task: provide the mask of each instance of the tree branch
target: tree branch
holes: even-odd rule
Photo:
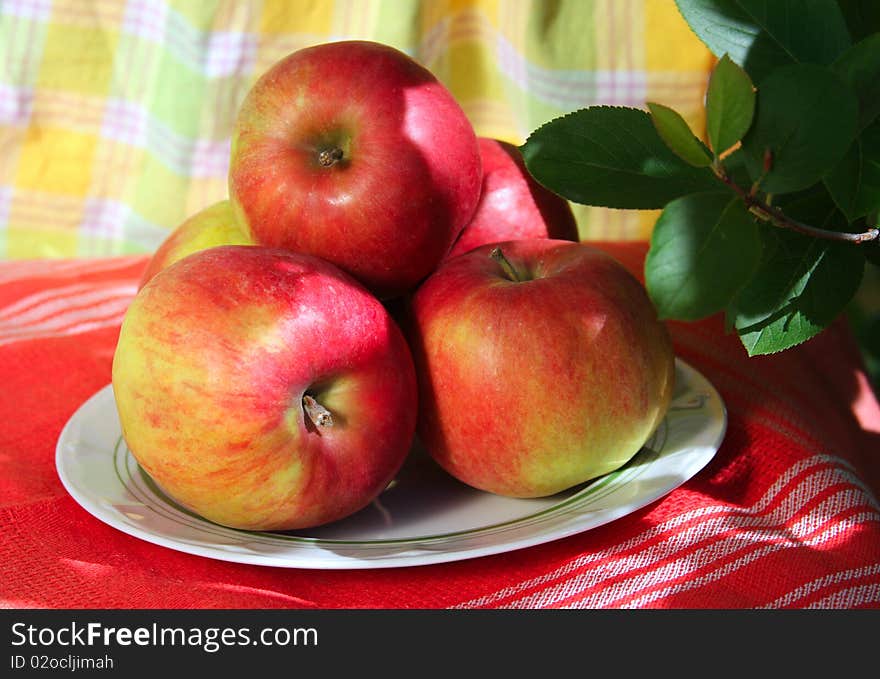
[[[752,193],[742,188],[732,180],[720,166],[715,166],[714,170],[719,179],[732,188],[743,200],[749,211],[764,221],[770,222],[775,226],[788,229],[802,234],[823,239],[841,241],[861,244],[880,240],[880,229],[872,228],[860,233],[842,232],[827,230],[802,223],[787,216],[779,208],[769,205]]]

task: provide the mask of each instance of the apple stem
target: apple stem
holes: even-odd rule
[[[312,396],[305,394],[302,399],[304,410],[312,422],[318,427],[333,427],[332,413],[315,400]]]
[[[344,154],[343,150],[337,147],[321,150],[318,156],[318,161],[321,166],[326,167],[330,167],[343,159]]]
[[[494,247],[489,254],[490,258],[498,262],[504,272],[509,279],[515,282],[523,282],[523,280],[518,274],[516,270],[506,257],[500,247]]]

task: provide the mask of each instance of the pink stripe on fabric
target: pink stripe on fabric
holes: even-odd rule
[[[865,502],[863,493],[847,488],[805,513],[799,505],[790,515],[771,516],[776,522],[766,527],[764,517],[724,515],[696,527],[694,535],[683,534],[664,538],[670,542],[682,542],[686,547],[659,558],[656,565],[646,570],[640,555],[619,566],[624,571],[607,575],[596,581],[594,568],[546,590],[510,603],[506,607],[525,608],[566,607],[642,607],[673,594],[697,588],[716,581],[744,566],[782,549],[801,549],[805,544],[815,548],[849,528],[868,522],[880,523],[880,514]],[[838,516],[858,509],[863,510],[855,518]],[[796,504],[796,499],[788,501],[785,505]],[[789,508],[781,505],[778,514]],[[609,581],[608,586],[599,587],[604,581]],[[604,563],[599,569],[606,570]],[[709,569],[707,574],[698,573]],[[674,560],[667,559],[674,554]]]
[[[205,73],[208,77],[216,77],[232,75],[238,73],[247,73],[251,71],[256,60],[258,48],[258,42],[256,37],[247,33],[224,32],[217,32],[210,35],[203,60]]]
[[[230,149],[230,137],[217,141],[202,139],[190,139],[179,135],[162,123],[151,117],[141,105],[113,98],[107,102],[101,133],[109,139],[146,149],[177,171],[191,177],[222,177],[227,173]]]
[[[254,64],[259,46],[258,36],[242,31],[206,32],[190,25],[172,9],[163,4],[129,0],[123,22],[123,30],[137,36],[168,47],[172,53],[200,70],[209,77],[225,76],[244,70],[250,70]]]
[[[62,328],[40,331],[29,335],[7,338],[0,336],[0,346],[30,341],[52,339],[60,337],[81,334],[99,329],[114,327],[120,325],[124,317],[126,307],[122,307],[110,315],[104,318],[90,320]]]
[[[457,604],[454,608],[468,608],[495,605],[517,594],[533,588],[544,587],[554,581],[566,578],[577,571],[588,567],[593,570],[599,564],[645,552],[646,543],[662,540],[688,529],[687,525],[692,522],[702,522],[719,518],[725,514],[750,514],[760,515],[772,512],[777,505],[786,507],[792,492],[805,485],[809,489],[814,487],[809,480],[817,475],[827,481],[838,478],[864,491],[849,465],[844,460],[825,455],[815,455],[797,463],[782,473],[770,487],[751,506],[742,508],[725,504],[710,505],[690,510],[647,529],[623,542],[591,554],[581,556],[551,572],[489,594]]]
[[[15,38],[23,35],[23,44],[26,48],[22,50],[24,56],[17,63],[14,57],[15,51],[10,44],[6,60],[7,72],[12,80],[19,86],[31,86],[35,78],[33,63],[39,51],[32,48],[36,42],[35,36],[39,23],[35,21],[30,21],[28,16],[13,13],[14,19],[9,33]],[[11,6],[16,9],[21,3],[15,2]],[[42,17],[32,17],[40,20]],[[39,3],[35,7],[41,7]]]
[[[842,590],[811,604],[806,608],[815,609],[838,608],[844,608],[848,609],[858,607],[864,607],[874,604],[871,608],[877,608],[876,604],[880,603],[880,584],[876,583],[872,583]]]
[[[610,72],[596,71],[596,93],[595,97],[598,103],[605,104],[638,107],[644,106],[646,95],[646,74],[641,71],[628,71],[619,70]]]
[[[812,534],[797,536],[793,539],[772,534],[766,535],[761,532],[753,533],[739,537],[740,542],[749,553],[721,566],[707,574],[685,582],[660,589],[627,602],[622,608],[640,608],[663,599],[668,596],[696,589],[716,582],[744,567],[784,549],[821,549],[836,538],[849,531],[868,523],[880,523],[880,518],[875,511],[863,511],[858,514],[834,521],[836,517],[830,519]]]
[[[11,186],[0,186],[0,224],[5,224],[8,222],[9,212],[13,190]]]
[[[32,338],[78,325],[82,323],[117,315],[126,309],[137,291],[137,286],[127,286],[123,288],[115,288],[104,291],[100,294],[84,295],[66,300],[63,305],[47,303],[35,311],[46,316],[37,319],[33,318],[21,323],[17,317],[0,323],[0,343],[19,340],[23,337]]]
[[[770,609],[786,608],[794,605],[806,597],[811,596],[824,589],[836,586],[849,581],[880,574],[880,564],[879,564],[834,572],[804,584],[788,592],[769,603],[755,608]]]
[[[650,82],[652,86],[671,88],[679,87],[683,84],[694,87],[704,84],[708,79],[703,72],[686,73],[654,71],[648,72],[633,68],[627,69],[617,69],[609,68],[590,71],[556,71],[542,68],[534,65],[530,65],[529,73],[531,78],[543,84],[549,89],[555,87],[559,88],[559,94],[564,95],[566,90],[574,86],[579,86],[593,83],[597,80],[611,81],[615,73],[624,73],[632,80],[639,80],[632,74],[638,74],[646,82]],[[508,41],[502,39],[506,45],[504,49],[514,57],[521,55]],[[522,64],[529,65],[524,57],[517,60]],[[521,73],[526,74],[527,70],[519,69]]]
[[[10,202],[10,211],[15,213],[16,217],[40,220],[40,218],[53,219],[63,222],[75,220],[81,204],[77,198],[70,196],[35,190],[27,190],[16,187]]]
[[[96,134],[100,132],[103,113],[103,101],[95,97],[85,97],[57,91],[49,92],[43,90],[35,93],[30,112],[30,119],[25,122],[29,125],[52,126],[88,134]]]
[[[496,51],[498,63],[503,74],[531,94],[562,108],[580,108],[595,104],[643,106],[646,92],[646,76],[644,72],[598,71],[585,74],[577,80],[568,79],[544,70],[530,69],[522,56],[508,43],[499,37]]]
[[[481,12],[463,12],[452,20],[446,19],[433,26],[420,43],[417,52],[424,64],[430,64],[440,57],[440,53],[452,42],[484,36],[495,43],[495,57],[505,75],[530,93],[553,102],[563,108],[572,108],[586,106],[592,103],[605,103],[643,107],[649,79],[656,88],[669,88],[675,91],[690,87],[701,87],[705,80],[704,73],[695,73],[692,78],[678,76],[674,82],[665,82],[661,73],[654,83],[654,75],[635,68],[632,40],[626,31],[623,42],[614,37],[614,42],[622,42],[625,59],[621,68],[617,68],[612,49],[608,68],[593,72],[563,72],[544,69],[530,64],[516,48],[505,39],[501,31],[494,28]],[[612,0],[607,7],[612,36],[616,35],[617,24],[615,4]],[[627,1],[627,20],[631,19],[633,8],[631,2]],[[689,103],[700,99],[692,93],[685,99]]]
[[[5,310],[4,317],[0,322],[0,345],[81,332],[88,328],[103,327],[112,322],[120,322],[137,290],[137,285],[129,282],[121,285],[73,285],[57,290],[54,297],[48,298],[42,293],[38,293]],[[19,309],[11,308],[17,306],[23,307]]]
[[[144,146],[146,142],[146,135],[148,115],[140,105],[114,97],[107,99],[103,115],[101,134],[106,138],[125,143],[132,146]]]
[[[25,126],[32,116],[34,93],[32,87],[19,87],[0,83],[0,124],[12,126]]]
[[[150,84],[150,78],[131,78],[130,74],[148,70],[152,63],[145,64],[139,63],[138,59],[144,60],[145,51],[140,49],[137,41],[129,39],[120,41],[126,48],[118,50],[116,59],[119,66],[115,69],[114,80],[111,86],[111,96],[108,101],[101,133],[113,140],[117,134],[121,142],[138,147],[144,147],[147,143],[148,114],[142,112],[142,108],[130,102],[144,101]],[[130,175],[134,163],[140,159],[118,144],[103,145],[107,156],[105,160],[108,167],[116,168],[116,176],[126,177]],[[126,16],[138,10],[134,1],[126,4]],[[156,59],[156,53],[146,50],[146,55],[152,59]],[[127,97],[132,101],[126,101],[119,97]],[[111,180],[107,177],[105,183]]]
[[[222,151],[219,157],[209,152],[207,158],[198,154],[193,161],[197,175],[204,178],[213,178],[224,183],[228,170],[231,148],[231,138],[241,98],[244,94],[242,87],[244,77],[254,71],[259,51],[254,34],[258,33],[258,13],[253,7],[237,4],[235,20],[242,30],[238,34],[244,41],[240,46],[240,51],[225,74],[240,77],[218,79],[213,91],[214,101],[205,101],[202,108],[208,113],[207,123],[210,127],[209,139],[223,141]],[[205,205],[218,199],[207,182],[202,182],[195,185],[201,192],[202,197],[200,203]],[[211,50],[217,50],[216,44],[212,39]]]
[[[451,18],[448,22],[444,22],[447,28],[446,37],[447,44],[453,44],[457,42],[466,42],[481,38],[495,39],[498,33],[484,14],[478,11],[462,11]]]
[[[111,83],[110,96],[105,103],[105,108],[101,134],[104,139],[117,140],[132,146],[140,146],[144,143],[146,123],[137,118],[137,112],[133,114],[135,123],[130,122],[125,110],[130,104],[119,97],[130,97],[135,100],[142,100],[147,84],[148,78],[130,78],[130,74],[137,72],[135,60],[138,49],[137,41],[129,39],[121,39],[116,51],[113,79]],[[116,178],[129,176],[135,155],[129,152],[118,144],[101,144],[100,151],[104,156],[103,160],[106,167],[118,169],[114,174]],[[95,186],[96,191],[108,194],[107,185],[115,178],[103,175],[104,186]],[[127,3],[125,10],[127,16],[130,10],[131,3]],[[126,124],[134,126],[129,129]]]
[[[80,283],[44,290],[18,300],[14,303],[0,309],[0,323],[9,326],[16,324],[23,324],[33,320],[39,320],[52,313],[53,309],[65,308],[76,304],[76,300],[85,295],[87,303],[100,297],[104,286],[97,286],[93,283]]]
[[[112,240],[121,237],[124,232],[125,224],[130,213],[130,208],[114,201],[88,200],[85,207],[81,225],[82,232],[95,236],[107,238]]]
[[[615,0],[606,0],[607,12],[609,19],[609,31],[612,38],[612,45],[608,52],[608,62],[609,72],[613,74],[616,68],[616,46],[618,43],[618,38],[615,17]],[[604,93],[604,95],[597,94],[596,98],[599,103],[609,103],[616,102],[616,90],[613,76],[608,83],[609,86]]]
[[[780,504],[765,514],[755,515],[733,510],[664,538],[663,542],[631,557],[596,566],[546,590],[508,604],[514,607],[535,607],[558,606],[568,599],[578,598],[579,605],[623,605],[622,601],[650,588],[692,575],[712,564],[723,561],[745,549],[751,549],[756,541],[778,543],[787,547],[798,547],[799,538],[806,539],[812,531],[814,519],[823,521],[831,515],[853,507],[863,507],[869,503],[862,492],[850,488],[802,516],[804,498],[822,490],[814,476],[788,493]],[[682,590],[678,584],[664,590],[666,594]],[[875,521],[880,521],[880,514],[872,508],[871,515]],[[608,587],[600,586],[607,581]]]
[[[171,225],[161,225],[151,221],[135,212],[129,205],[113,200],[91,198],[86,201],[81,227],[82,232],[110,242],[124,240],[136,242],[146,250],[153,250],[168,236]]]
[[[35,279],[77,277],[82,275],[128,269],[135,259],[130,256],[120,256],[118,257],[108,257],[73,259],[35,259],[8,261],[0,262],[0,286]]]
[[[50,20],[52,12],[52,4],[51,0],[5,0],[0,7],[0,15],[10,15],[18,18],[29,19],[45,22]]]
[[[624,26],[627,27],[623,32],[624,54],[624,61],[622,70],[625,72],[633,71],[637,66],[634,54],[634,31],[630,30],[635,24],[633,18],[634,15],[633,0],[624,0],[623,6],[624,8]],[[639,39],[644,39],[640,34]],[[644,69],[644,64],[640,66]]]
[[[220,142],[213,142],[205,140],[198,140],[194,146],[190,163],[190,176],[197,178],[225,178],[228,173],[228,169],[231,149],[231,139]]]
[[[115,30],[121,23],[124,11],[124,1],[116,0],[80,0],[73,2],[68,0],[54,3],[51,20],[54,25],[77,26],[100,30]]]
[[[444,46],[448,40],[449,26],[449,19],[447,17],[437,23],[423,36],[416,49],[416,54],[419,61],[427,66],[436,61],[442,53]]]
[[[166,4],[137,0],[128,0],[122,25],[122,29],[138,36],[161,44],[165,42],[169,8]],[[168,39],[168,44],[176,44],[180,47],[179,38],[175,35],[170,35]]]

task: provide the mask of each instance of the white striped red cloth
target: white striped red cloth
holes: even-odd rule
[[[691,480],[654,504],[604,526],[537,547],[441,565],[354,571],[317,571],[273,568],[217,561],[148,544],[105,525],[81,509],[60,484],[54,466],[54,448],[62,426],[83,401],[109,382],[111,361],[120,323],[146,262],[145,256],[84,260],[33,260],[0,263],[0,419],[0,605],[7,607],[70,608],[279,608],[879,608],[880,600],[880,409],[868,385],[849,328],[840,322],[807,344],[776,356],[748,359],[735,337],[725,335],[719,318],[692,324],[670,323],[678,354],[710,379],[724,398],[729,420],[725,441],[712,462]],[[645,250],[644,243],[604,246],[638,275]]]

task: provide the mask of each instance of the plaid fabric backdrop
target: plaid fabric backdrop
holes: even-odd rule
[[[152,251],[185,217],[227,195],[229,140],[237,108],[251,84],[273,63],[294,50],[316,43],[353,38],[378,40],[403,50],[429,68],[455,95],[479,134],[521,143],[532,129],[561,114],[596,103],[643,107],[651,99],[676,107],[696,129],[702,129],[701,104],[712,56],[687,28],[672,0],[182,0],[2,0],[0,10],[0,258],[101,256]],[[616,211],[575,206],[583,239],[643,239],[649,232],[657,213]]]

